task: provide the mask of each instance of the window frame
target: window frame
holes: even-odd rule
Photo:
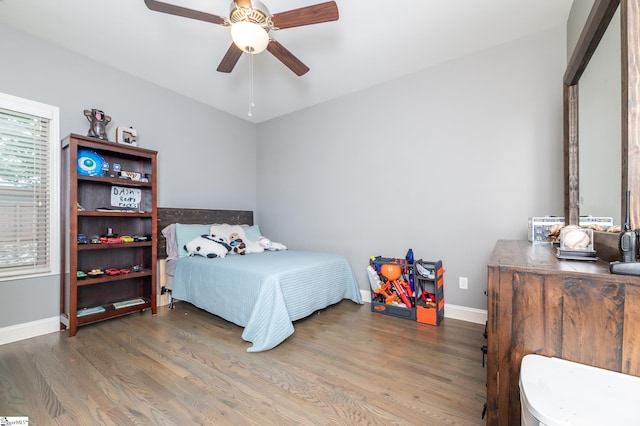
[[[59,107],[15,96],[0,92],[0,108],[43,118],[49,121],[48,145],[50,162],[48,171],[51,183],[49,205],[49,234],[48,238],[49,252],[49,263],[47,271],[18,271],[14,274],[3,275],[0,268],[0,282],[48,276],[61,275],[61,230],[60,225],[61,221],[60,208],[61,179],[60,152],[60,122]]]

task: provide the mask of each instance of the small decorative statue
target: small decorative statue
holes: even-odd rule
[[[104,140],[109,140],[106,131],[106,125],[111,121],[111,117],[105,115],[103,111],[96,109],[92,109],[90,110],[84,110],[84,114],[87,118],[90,123],[90,128],[88,132],[87,136],[98,138]]]
[[[137,139],[136,141],[137,134],[136,130],[131,127],[128,128],[124,127],[116,127],[116,142],[126,144],[133,146],[137,146]]]

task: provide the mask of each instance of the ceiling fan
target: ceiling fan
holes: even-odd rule
[[[154,0],[144,0],[146,5],[150,10],[231,27],[231,33],[233,41],[218,67],[217,71],[227,73],[232,71],[243,52],[254,54],[267,50],[298,76],[304,75],[310,69],[277,41],[269,37],[269,31],[302,26],[338,20],[339,16],[337,5],[335,1],[331,1],[274,14],[271,14],[264,4],[256,0],[234,0],[231,5],[229,18],[225,18],[212,14]]]

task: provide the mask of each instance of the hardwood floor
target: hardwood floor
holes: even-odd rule
[[[393,425],[484,425],[481,414],[486,397],[486,371],[481,364],[484,326],[446,318],[438,327],[372,313],[368,304],[361,306],[347,300],[295,323],[296,332],[273,350],[260,353],[246,353],[250,344],[240,338],[243,329],[185,303],[177,303],[173,312],[162,306],[154,318],[149,311],[78,328],[77,337],[69,338],[67,332],[54,333],[0,346],[0,416],[28,416],[30,425],[160,424],[165,425]]]

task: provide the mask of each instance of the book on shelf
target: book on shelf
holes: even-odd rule
[[[99,207],[94,211],[101,212],[111,212],[132,213],[142,213],[142,212],[138,210],[129,209],[125,209],[106,207]]]
[[[137,305],[146,303],[145,299],[140,298],[137,298],[128,300],[124,301],[118,302],[113,303],[113,306],[117,309],[119,309]]]
[[[77,311],[77,317],[81,317],[98,313],[105,312],[105,308],[102,306],[95,306],[97,307],[85,308]]]

